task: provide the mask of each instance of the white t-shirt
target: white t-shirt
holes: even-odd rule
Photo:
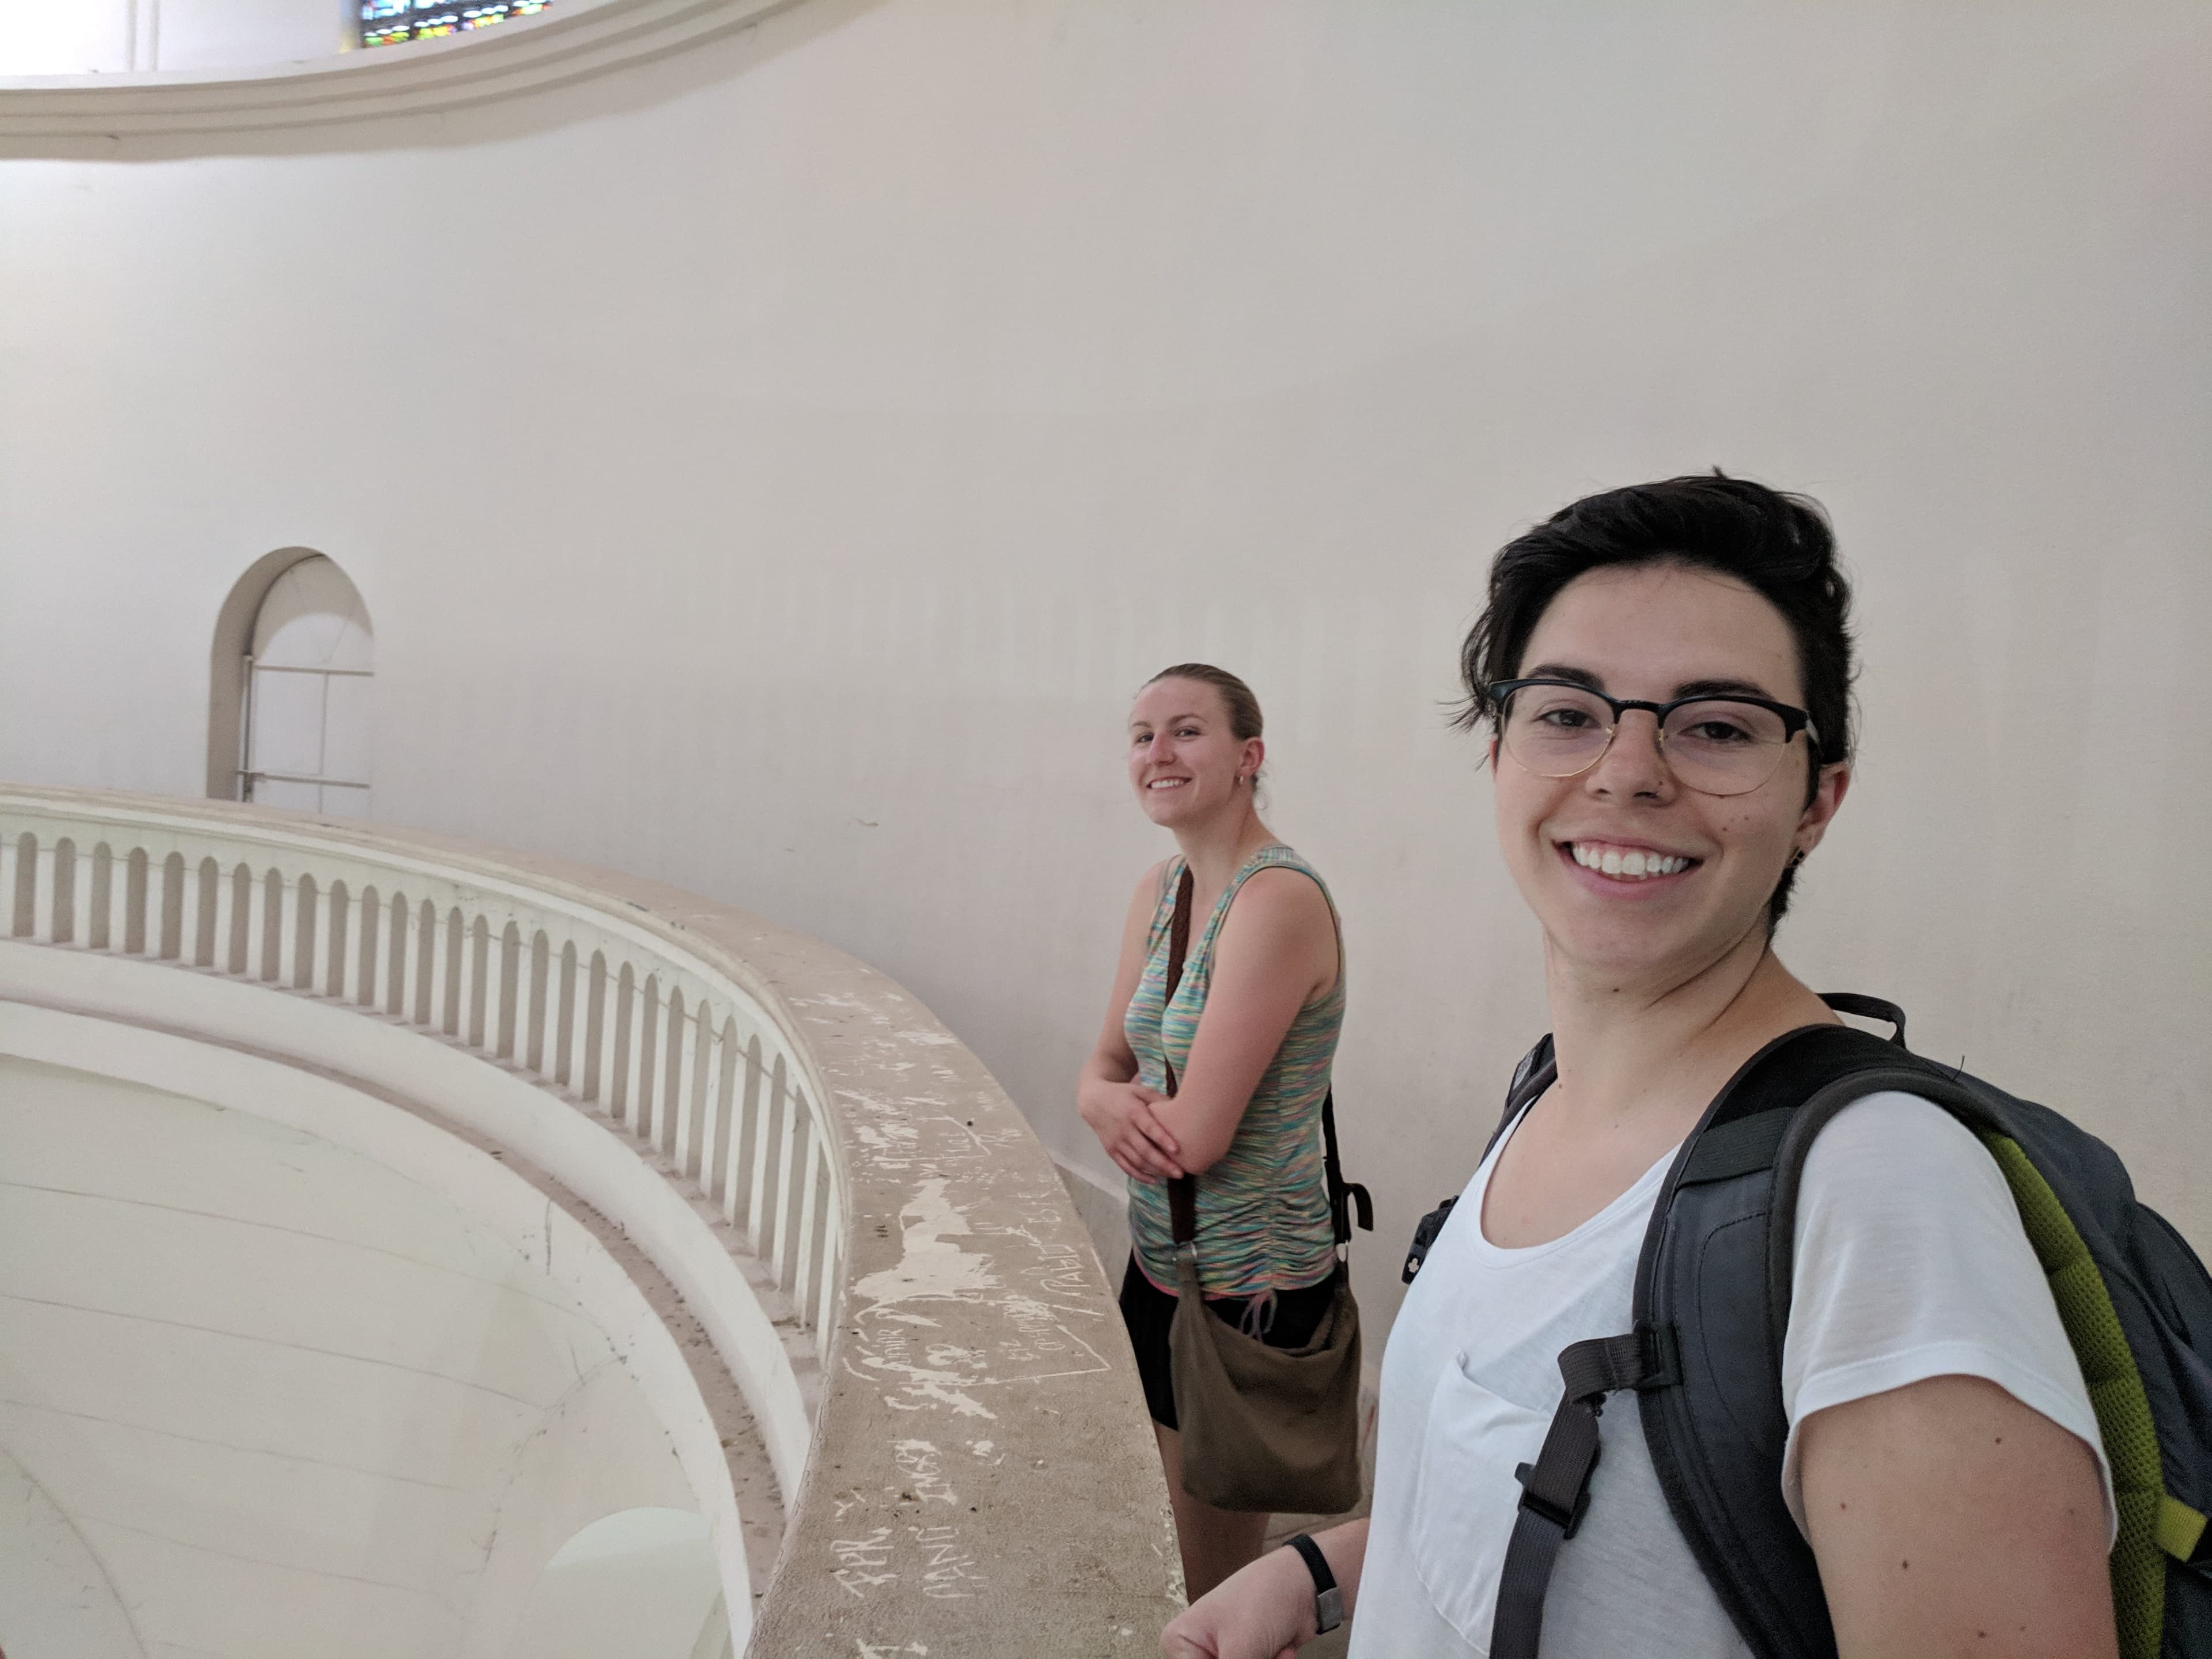
[[[1375,1502],[1350,1644],[1352,1659],[1487,1656],[1498,1574],[1521,1495],[1513,1468],[1535,1458],[1564,1388],[1556,1356],[1573,1341],[1630,1329],[1634,1269],[1672,1152],[1600,1213],[1558,1240],[1522,1249],[1492,1246],[1479,1224],[1495,1152],[1477,1170],[1400,1310],[1382,1361]],[[1853,1103],[1821,1133],[1806,1162],[1796,1224],[1792,1316],[1784,1340],[1782,1385],[1790,1431],[1782,1481],[1790,1511],[1803,1527],[1796,1463],[1796,1427],[1810,1413],[1943,1374],[1969,1374],[1996,1383],[2096,1449],[2112,1526],[2110,1473],[2077,1364],[2002,1174],[1974,1137],[1939,1107],[1912,1095],[1885,1092]],[[1613,1396],[1600,1419],[1603,1445],[1585,1522],[1560,1553],[1544,1609],[1544,1659],[1632,1659],[1661,1650],[1686,1659],[1750,1659],[1744,1644],[1673,1521],[1655,1473],[1633,1397]]]

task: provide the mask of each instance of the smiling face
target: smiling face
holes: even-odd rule
[[[1261,739],[1237,738],[1222,694],[1213,686],[1186,679],[1167,678],[1147,684],[1136,697],[1130,718],[1129,775],[1139,802],[1153,822],[1164,827],[1191,826],[1221,811],[1238,809],[1249,791],[1241,780],[1256,772],[1264,753]]]
[[[1806,802],[1808,739],[1798,736],[1768,781],[1747,793],[1719,798],[1684,788],[1660,756],[1652,717],[1632,710],[1597,764],[1571,779],[1537,777],[1493,745],[1500,845],[1523,896],[1540,921],[1555,964],[1612,987],[1635,984],[1659,992],[1686,982],[1765,931],[1766,903],[1790,857],[1817,844],[1849,781],[1844,766],[1826,768],[1810,806]],[[1578,577],[1559,592],[1532,631],[1516,676],[1583,679],[1617,698],[1662,702],[1715,683],[1798,707],[1805,701],[1794,640],[1779,611],[1746,584],[1709,570],[1668,564],[1604,568]]]

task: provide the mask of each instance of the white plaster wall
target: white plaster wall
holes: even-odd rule
[[[1396,1253],[1414,1218],[1470,1168],[1512,1060],[1543,1027],[1532,929],[1495,855],[1474,746],[1444,729],[1454,650],[1498,543],[1588,489],[1718,464],[1826,500],[1861,586],[1866,760],[1781,941],[1808,979],[1903,1000],[1922,1048],[2075,1110],[2128,1154],[2148,1194],[2212,1246],[2200,1121],[2212,1085],[2203,1024],[2212,881],[2181,849],[2212,813],[2212,726],[2195,684],[2212,617],[2209,15],[2197,5],[1567,5],[1243,0],[813,0],[738,40],[534,100],[428,125],[0,167],[0,775],[192,793],[204,774],[208,632],[230,581],[271,547],[313,545],[345,567],[378,623],[378,814],[621,866],[755,908],[875,961],[922,994],[988,1062],[1057,1151],[1100,1173],[1067,1085],[1097,1026],[1127,891],[1163,844],[1123,795],[1119,722],[1133,687],[1165,662],[1211,657],[1249,676],[1270,710],[1275,824],[1331,878],[1346,915],[1353,999],[1339,1079],[1347,1159],[1382,1212],[1358,1283],[1378,1322],[1395,1307]]]

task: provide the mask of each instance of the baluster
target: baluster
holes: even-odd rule
[[[602,1075],[602,1108],[611,1121],[624,1121],[630,1095],[630,1060],[636,1024],[636,990],[633,965],[623,961],[617,974],[610,981],[610,1057]]]
[[[382,933],[382,902],[378,887],[366,884],[353,902],[350,916],[355,937],[349,948],[352,989],[349,999],[359,1008],[374,1006],[379,978],[377,945]]]
[[[782,1104],[784,1091],[784,1061],[780,1054],[762,1077],[757,1110],[752,1115],[751,1155],[748,1236],[750,1250],[757,1258],[763,1256],[766,1243],[769,1213],[775,1195],[772,1186],[773,1136],[775,1117]]]
[[[111,915],[115,907],[113,893],[115,887],[112,852],[107,842],[96,843],[88,856],[81,878],[85,890],[79,908],[84,922],[77,935],[78,942],[86,949],[104,951],[110,950]]]
[[[503,985],[506,966],[503,947],[504,931],[495,932],[489,918],[479,918],[474,947],[479,960],[473,970],[481,990],[482,1007],[472,1018],[472,1029],[481,1029],[475,1044],[485,1054],[495,1054],[499,1042]]]
[[[67,896],[64,908],[69,927],[67,942],[80,949],[88,948],[90,939],[94,861],[92,849],[73,840],[69,846]]]
[[[432,1001],[432,969],[438,953],[439,914],[435,902],[426,896],[418,907],[416,918],[416,935],[413,948],[413,1023],[428,1030],[436,1030],[441,1015]]]
[[[33,908],[31,919],[31,936],[36,943],[46,944],[55,943],[57,920],[55,915],[58,847],[53,842],[41,842],[36,846],[33,884]]]
[[[162,921],[149,854],[143,848],[131,849],[125,864],[125,925],[122,949],[130,955],[156,957],[160,953]]]
[[[741,1212],[746,1215],[750,1229],[751,1216],[757,1212],[758,1200],[756,1181],[757,1156],[749,1166],[746,1150],[755,1139],[761,1103],[763,1070],[759,1038],[757,1034],[750,1036],[736,1061],[743,1069],[743,1080],[732,1117],[727,1145],[724,1201],[725,1218],[734,1227]]]
[[[525,989],[527,965],[519,926],[512,921],[504,926],[498,945],[503,972],[498,1010],[501,1030],[496,1057],[511,1060],[518,1059],[525,1049],[521,1018],[527,1006]]]
[[[81,948],[106,952],[109,948],[110,913],[113,907],[112,890],[114,886],[112,851],[106,842],[96,842],[82,860],[77,880],[82,890],[76,903],[81,924],[76,930],[76,939]]]
[[[617,987],[612,982],[605,951],[595,950],[591,962],[586,988],[586,1017],[584,1020],[586,1050],[581,1097],[605,1115],[614,1075]]]
[[[525,1069],[541,1079],[546,1075],[545,1058],[550,957],[550,942],[544,931],[535,929],[526,947],[528,961],[526,1011],[515,1047]]]
[[[509,970],[506,951],[507,930],[503,925],[495,933],[487,921],[483,936],[484,979],[483,1035],[479,1046],[486,1054],[495,1056],[505,1052]]]
[[[658,1069],[657,1044],[662,1024],[659,976],[648,974],[638,991],[636,1020],[633,1029],[635,1068],[628,1126],[633,1136],[649,1144],[652,1140],[656,1100],[654,1084]]]
[[[668,988],[668,1038],[661,1046],[661,1108],[653,1127],[653,1145],[660,1156],[677,1160],[677,1168],[684,1168],[676,1147],[684,1144],[684,1112],[689,1101],[695,1068],[690,1050],[690,1017],[679,988]]]
[[[101,869],[106,879],[100,894],[100,909],[104,911],[104,925],[97,930],[99,947],[116,955],[128,954],[131,927],[130,886],[131,874],[128,854],[118,858],[112,843],[101,846]]]
[[[702,1008],[703,1055],[701,1066],[702,1083],[698,1177],[704,1197],[719,1204],[726,1194],[726,1162],[732,1101],[732,1060],[733,1052],[729,1020],[714,1021],[711,1005]]]
[[[446,924],[446,947],[449,960],[443,1012],[446,1034],[465,1040],[470,991],[471,933],[463,908],[456,903],[448,913]]]
[[[276,903],[278,934],[276,982],[282,988],[296,989],[302,984],[300,971],[302,957],[301,934],[303,923],[311,923],[313,914],[314,886],[313,878],[304,874],[290,878],[280,878]],[[310,940],[304,959],[312,964],[312,944]]]
[[[333,879],[324,896],[323,950],[324,966],[322,994],[338,1001],[352,1000],[356,975],[350,965],[349,946],[355,936],[352,922],[352,896],[349,884],[343,879]]]
[[[481,916],[464,919],[461,953],[455,968],[459,1001],[456,1036],[465,1047],[477,1048],[482,1045],[485,1026],[483,1013],[485,964],[483,961],[487,925]]]
[[[267,934],[271,908],[267,873],[248,875],[243,972],[250,980],[264,981],[272,977],[274,964],[270,959]]]
[[[456,931],[459,911],[438,911],[434,908],[426,934],[430,946],[427,978],[430,1030],[452,1035],[457,1027],[458,988],[454,975],[459,952]]]
[[[791,1262],[793,1205],[798,1176],[799,1139],[803,1109],[803,1096],[784,1074],[780,1062],[778,1075],[783,1097],[780,1105],[781,1121],[777,1149],[776,1210],[769,1259],[772,1277],[778,1287],[787,1291],[793,1287],[787,1273]]]
[[[361,890],[361,904],[354,913],[361,919],[361,942],[354,945],[354,961],[361,970],[353,1004],[368,1010],[376,1006],[376,969],[383,960],[383,941],[385,938],[385,899],[372,882]]]
[[[228,975],[235,971],[235,927],[237,869],[226,869],[218,862],[216,866],[213,931],[209,964],[216,973]]]
[[[836,1292],[842,1254],[843,1219],[833,1185],[830,1188],[825,1210],[823,1237],[816,1309],[816,1352],[817,1360],[825,1361],[836,1321]]]
[[[388,910],[389,938],[383,952],[385,973],[383,993],[378,1002],[381,1011],[392,1018],[404,1019],[410,1011],[409,984],[414,916],[414,908],[404,894],[394,894]]]
[[[585,1040],[581,995],[586,976],[580,971],[576,945],[572,939],[562,945],[557,987],[557,1013],[555,1035],[556,1060],[553,1082],[574,1097],[580,1097]]]
[[[681,1048],[677,1054],[677,1116],[675,1138],[668,1147],[668,1155],[677,1161],[677,1170],[695,1179],[699,1173],[699,1114],[706,1091],[706,1067],[698,1063],[708,1045],[708,1018],[705,995],[693,995],[676,1033]]]
[[[13,938],[18,933],[18,878],[21,865],[21,836],[0,835],[0,938]]]
[[[802,1117],[807,1129],[792,1298],[802,1325],[811,1315],[811,1291],[815,1285],[811,1275],[815,1271],[818,1253],[815,1234],[818,1209],[818,1188],[823,1168],[823,1149],[819,1122],[806,1107],[804,1095],[799,1096]]]
[[[665,1157],[672,1156],[683,1103],[684,1036],[688,1026],[688,1009],[680,988],[672,984],[660,1009],[660,1039],[656,1054],[657,1079],[651,1146]]]
[[[161,864],[161,961],[177,963],[177,967],[199,967],[199,919],[206,908],[199,902],[199,864],[188,862],[181,852],[173,852]],[[168,935],[168,895],[177,895],[177,938],[173,941]]]

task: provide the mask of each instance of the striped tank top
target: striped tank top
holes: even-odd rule
[[[1226,1154],[1196,1178],[1197,1250],[1200,1285],[1207,1296],[1251,1297],[1316,1284],[1333,1271],[1335,1257],[1319,1121],[1346,1002],[1340,931],[1340,965],[1335,982],[1325,994],[1301,1008],[1249,1099]],[[1170,929],[1183,858],[1170,859],[1151,927],[1146,969],[1125,1014],[1124,1029],[1145,1086],[1165,1091],[1165,1059],[1182,1077],[1208,992],[1215,939],[1242,885],[1259,870],[1277,866],[1297,870],[1314,880],[1335,915],[1334,902],[1317,873],[1290,848],[1277,842],[1255,852],[1228,884],[1200,930],[1195,926],[1173,1005],[1164,1005]],[[1131,1179],[1128,1184],[1133,1245],[1139,1266],[1156,1285],[1172,1293],[1177,1283],[1167,1188],[1164,1182]]]

